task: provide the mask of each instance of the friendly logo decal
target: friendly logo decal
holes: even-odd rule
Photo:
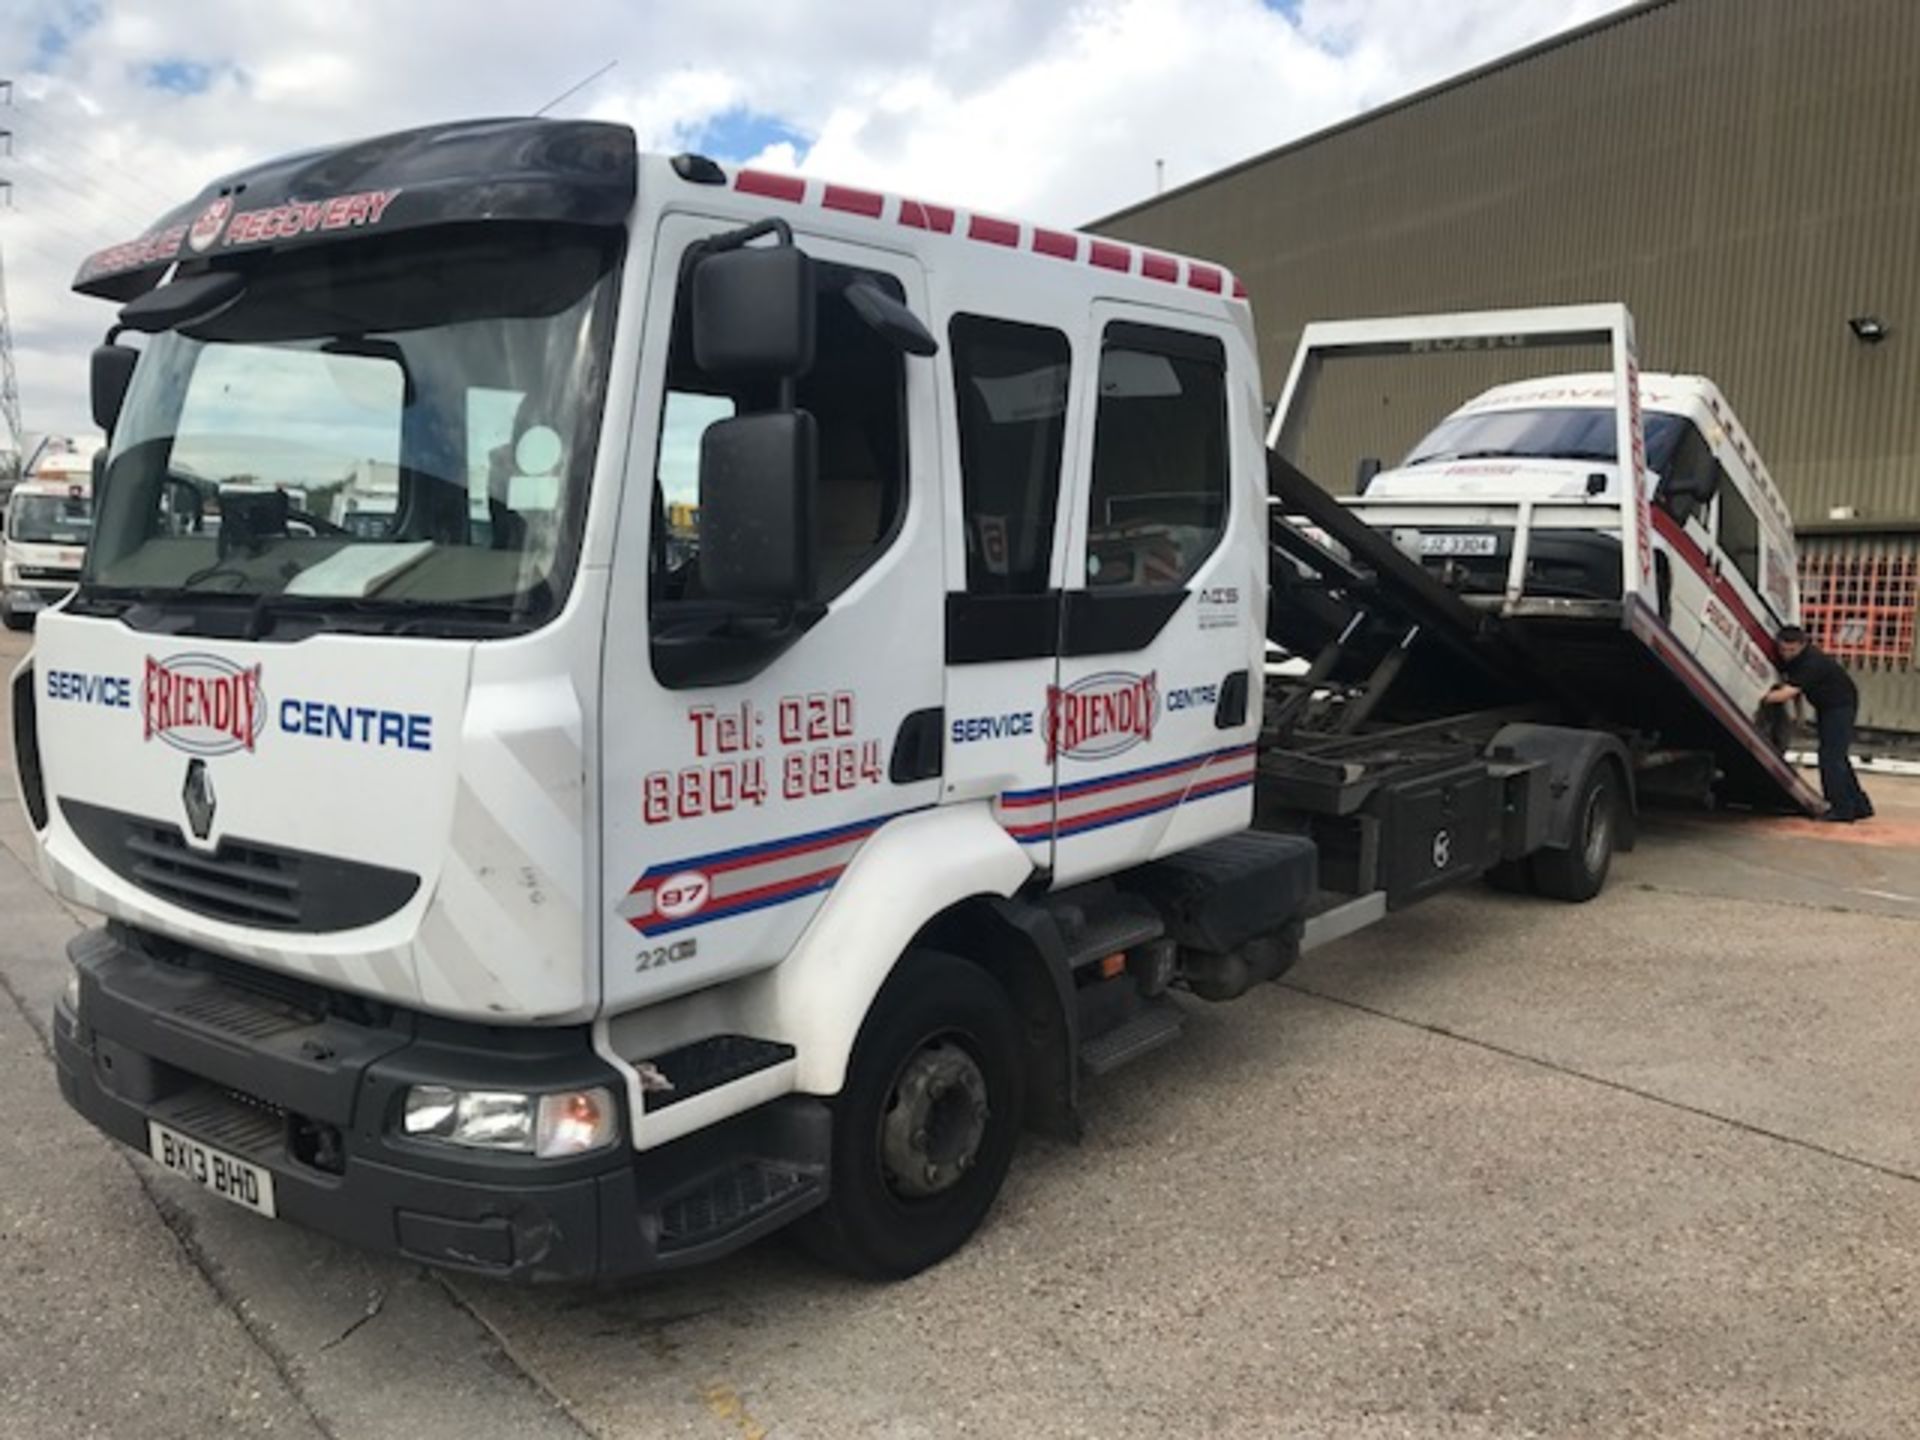
[[[229,197],[223,197],[212,202],[193,224],[188,235],[188,243],[191,249],[197,253],[205,252],[218,241],[233,211],[233,200]]]
[[[188,754],[206,756],[253,750],[267,713],[259,665],[247,667],[215,654],[186,654],[162,660],[146,658],[140,700],[144,740],[159,739]]]
[[[1143,676],[1111,670],[1085,677],[1064,688],[1048,686],[1045,733],[1048,761],[1060,756],[1073,759],[1094,760],[1117,756],[1152,738],[1160,706],[1156,671]]]

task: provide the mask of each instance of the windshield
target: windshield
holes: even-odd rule
[[[91,498],[16,493],[7,505],[6,530],[7,537],[19,543],[77,545],[87,544],[92,520]]]
[[[236,597],[258,613],[307,608],[404,619],[410,632],[432,631],[431,616],[494,617],[523,628],[553,613],[567,586],[593,455],[611,322],[613,243],[600,233],[504,226],[320,248],[254,268],[240,301],[211,319],[154,337],[143,351],[114,440],[82,601],[140,603],[207,612]]]
[[[1612,462],[1616,459],[1615,412],[1612,408],[1570,407],[1489,411],[1450,417],[1419,442],[1402,462],[1404,466],[1477,458],[1533,458]],[[1663,472],[1685,423],[1680,416],[1644,410],[1643,419],[1649,469]]]

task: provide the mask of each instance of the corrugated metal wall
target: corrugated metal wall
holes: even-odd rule
[[[1621,299],[1635,312],[1644,368],[1701,372],[1718,381],[1753,435],[1804,528],[1842,505],[1892,528],[1920,524],[1920,0],[1665,0],[1117,215],[1095,229],[1225,262],[1248,284],[1270,400],[1284,379],[1302,324],[1311,319]],[[1397,456],[1445,410],[1494,381],[1568,366],[1535,353],[1330,366],[1302,455],[1308,472],[1343,490],[1360,455]],[[1920,730],[1920,696],[1886,691],[1868,675],[1866,702],[1877,723]],[[1846,320],[1875,314],[1893,330],[1879,346],[1856,341]]]

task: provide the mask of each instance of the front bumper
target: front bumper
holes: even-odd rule
[[[272,1171],[278,1216],[366,1249],[455,1269],[523,1281],[603,1281],[696,1263],[740,1247],[823,1200],[830,1125],[822,1102],[791,1096],[639,1155],[622,1142],[594,1154],[555,1161],[468,1150],[402,1136],[393,1123],[408,1086],[431,1083],[535,1092],[602,1084],[625,1096],[619,1077],[593,1050],[585,1027],[486,1027],[394,1010],[172,948],[116,926],[82,935],[68,947],[80,981],[78,1012],[63,1001],[56,1011],[54,1046],[60,1089],[67,1102],[104,1132],[145,1153],[151,1119]]]

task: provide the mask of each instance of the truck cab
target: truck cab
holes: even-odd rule
[[[78,582],[92,524],[91,464],[86,456],[63,453],[42,457],[29,476],[13,488],[5,507],[3,552],[0,556],[0,618],[10,630],[30,629],[38,613],[62,599]]]

